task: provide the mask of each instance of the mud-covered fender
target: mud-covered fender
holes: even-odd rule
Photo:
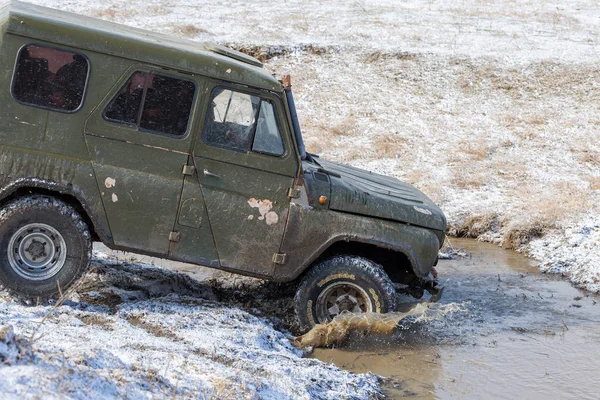
[[[334,243],[341,241],[367,243],[383,248],[403,253],[408,259],[416,276],[421,277],[427,276],[436,260],[440,243],[440,239],[434,230],[391,221],[327,210],[317,210],[292,204],[282,245],[282,250],[287,256],[285,265],[280,266],[275,269],[274,279],[280,281],[292,280],[298,276]]]
[[[72,197],[80,204],[86,215],[93,225],[90,229],[93,229],[101,241],[107,244],[112,243],[112,238],[102,205],[94,205],[94,202],[88,197],[83,189],[71,183],[64,184],[52,180],[30,177],[28,178],[17,178],[4,185],[0,189],[0,201],[4,201],[19,190],[28,189],[35,191],[35,189],[40,189],[51,192]]]

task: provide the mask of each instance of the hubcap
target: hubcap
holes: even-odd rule
[[[43,280],[48,279],[57,274],[65,263],[66,257],[66,244],[61,234],[55,229],[49,225],[38,223],[33,223],[23,227],[13,234],[9,242],[8,249],[8,254],[9,264],[16,273],[22,277],[31,280]]]
[[[337,316],[344,312],[359,313],[372,312],[372,305],[367,294],[362,288],[355,284],[350,282],[337,282],[331,284],[325,288],[317,298],[317,316],[320,323],[328,322],[332,320]]]

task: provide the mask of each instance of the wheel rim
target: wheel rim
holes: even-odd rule
[[[43,280],[48,279],[57,274],[64,265],[66,258],[66,244],[62,235],[54,228],[48,225],[39,223],[33,223],[22,227],[12,235],[8,247],[8,254],[9,264],[16,273],[22,277],[31,280]]]
[[[320,323],[332,321],[337,316],[344,312],[361,313],[372,312],[372,304],[365,290],[353,283],[349,282],[338,282],[328,285],[317,298],[317,316]]]

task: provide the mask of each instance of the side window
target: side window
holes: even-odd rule
[[[89,72],[89,62],[85,57],[79,54],[36,45],[26,45],[20,52],[18,56],[13,81],[13,95],[16,100],[26,104],[59,111],[72,112],[78,109],[82,104]]]
[[[132,125],[145,130],[177,136],[182,136],[186,133],[195,92],[195,86],[193,82],[172,77],[142,72],[135,72],[108,105],[104,113],[105,118],[111,121]]]
[[[261,100],[259,96],[242,93],[222,88],[215,88],[212,93],[208,109],[207,116],[202,136],[205,143],[214,146],[224,147],[234,150],[247,152],[251,150],[257,152],[280,156],[284,153],[284,149],[273,106],[269,101]]]
[[[212,145],[219,146],[241,151],[248,151],[252,138],[259,102],[259,97],[232,91],[221,88],[215,88],[213,91],[203,134],[203,138],[206,143]]]

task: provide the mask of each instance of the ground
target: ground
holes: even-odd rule
[[[22,305],[0,292],[0,366],[0,392],[3,398],[162,398],[310,399],[380,398],[379,378],[372,374],[353,374],[317,360],[303,358],[304,352],[290,344],[291,335],[275,329],[273,323],[249,305],[243,310],[235,296],[220,296],[225,289],[200,282],[180,273],[149,265],[105,260],[105,254],[97,253],[92,268],[80,284],[58,304]],[[260,287],[255,287],[254,297],[259,297]]]
[[[328,158],[400,178],[417,186],[441,206],[450,221],[450,233],[486,240],[534,257],[542,270],[561,274],[588,291],[600,292],[600,150],[599,9],[593,0],[551,2],[536,0],[527,2],[474,0],[450,1],[267,1],[263,0],[194,2],[170,1],[87,2],[79,0],[34,0],[35,3],[196,40],[223,43],[260,57],[271,72],[292,72],[297,108],[309,150]],[[299,352],[266,320],[228,304],[216,306],[211,300],[192,300],[176,289],[155,295],[143,295],[130,304],[94,305],[91,299],[74,299],[57,308],[43,324],[47,337],[33,341],[35,363],[0,371],[19,371],[54,391],[80,397],[87,395],[60,384],[70,372],[95,394],[150,393],[154,398],[170,392],[184,395],[195,385],[205,388],[206,397],[219,396],[219,390],[237,390],[236,396],[304,397],[339,389],[342,380],[348,397],[369,397],[379,390],[372,376],[357,376],[299,357]],[[215,322],[239,324],[252,335],[249,343],[236,339],[235,328],[211,331],[195,341],[210,343],[211,332],[234,350],[212,351],[178,338],[194,334],[188,327],[213,315],[212,305],[218,308]],[[52,307],[25,308],[6,301],[0,304],[0,325],[10,321],[19,336],[29,338],[38,322]],[[185,313],[172,321],[172,339],[160,332],[148,333],[154,319],[180,311]],[[70,349],[52,339],[72,335],[75,325],[95,327]],[[255,371],[248,360],[275,357],[284,369]],[[102,345],[100,338],[122,338],[128,347],[118,356]],[[306,375],[291,379],[284,368],[297,368],[322,376],[315,384]],[[186,370],[185,358],[195,365],[206,363],[209,372]],[[105,307],[106,321],[93,323],[96,307]],[[107,376],[115,363],[123,363],[122,377]],[[5,386],[22,390],[27,381]],[[233,364],[218,357],[236,354]],[[151,367],[161,379],[147,379]],[[237,383],[229,386],[223,377],[236,377]],[[190,308],[181,306],[181,300],[195,304]],[[38,368],[46,368],[55,375],[42,374]],[[102,333],[102,323],[114,330]],[[173,375],[149,366],[157,364]]]

